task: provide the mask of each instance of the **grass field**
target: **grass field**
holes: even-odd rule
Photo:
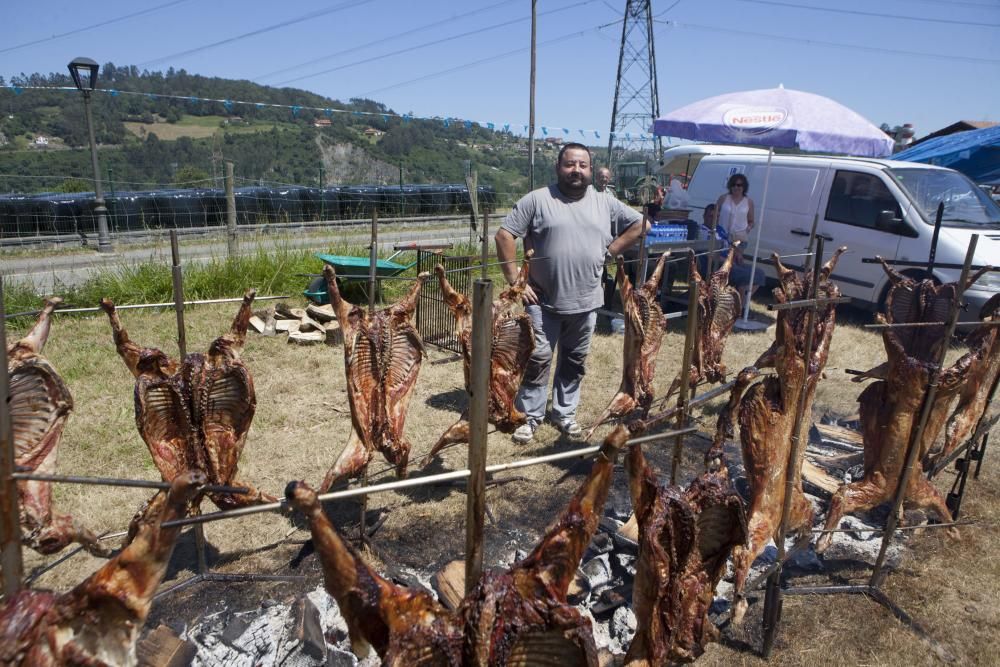
[[[124,124],[127,130],[137,136],[142,137],[149,133],[155,133],[159,139],[168,141],[175,140],[181,137],[189,137],[194,139],[211,137],[218,132],[247,134],[262,131],[271,127],[273,123],[259,124],[238,124],[228,125],[224,128],[219,125],[226,118],[222,116],[196,116],[185,114],[177,123],[160,122],[156,123],[126,122]],[[295,125],[281,123],[277,123],[278,129],[286,129]]]
[[[344,384],[342,348],[289,346],[284,339],[250,335],[243,357],[256,380],[257,412],[239,468],[242,476],[278,496],[289,479],[318,483],[347,440],[351,428]],[[993,646],[1000,631],[1000,560],[996,556],[1000,478],[994,452],[988,452],[982,479],[970,483],[962,518],[976,524],[962,529],[962,541],[951,542],[938,530],[909,538],[902,564],[888,577],[887,592],[962,664],[996,664]],[[46,353],[73,391],[76,406],[61,442],[60,473],[158,479],[158,474],[134,426],[132,378],[116,354],[106,318],[57,316]],[[936,662],[925,643],[873,602],[857,597],[787,597],[781,630],[770,663],[784,665],[918,665]],[[370,497],[369,508],[388,514],[372,543],[376,563],[419,568],[460,557],[464,549],[465,495],[460,487],[426,487]],[[514,536],[539,534],[558,513],[579,483],[581,470],[567,465],[546,465],[516,471],[522,479],[487,494],[494,521],[486,525],[486,566],[498,563]],[[275,514],[206,525],[213,567],[222,572],[287,572],[288,561],[306,535]],[[466,405],[461,364],[453,354],[429,348],[408,413],[405,430],[414,447],[410,462],[416,462]],[[861,327],[871,316],[847,309],[838,320],[825,379],[819,385],[813,414],[854,415],[859,385],[851,383],[845,368],[868,369],[884,360],[881,338]],[[56,511],[70,513],[97,532],[122,530],[147,494],[142,490],[62,485],[55,488]],[[585,424],[596,418],[618,386],[623,337],[601,332],[595,339],[584,384],[580,421]],[[707,665],[764,664],[752,649],[759,637],[760,604],[754,604],[741,631],[726,629],[723,643],[712,645],[700,662]],[[136,343],[176,351],[174,313],[122,311],[123,323]],[[533,444],[518,447],[504,434],[489,435],[489,463],[508,461],[579,446],[546,424]],[[236,305],[194,307],[186,313],[188,351],[204,351],[212,339],[227,329]],[[229,586],[220,594],[232,604],[257,605],[261,600],[315,588],[316,580],[303,584]],[[656,386],[661,394],[678,371],[683,343],[683,320],[673,320],[660,354]],[[724,359],[732,371],[751,363],[772,341],[773,328],[764,334],[734,333]],[[79,554],[40,578],[37,585],[66,590],[99,565],[100,560]],[[869,571],[864,563],[827,563],[823,583],[863,583]],[[169,617],[187,622],[204,612],[205,597],[169,607]],[[192,552],[179,548],[169,578],[172,583],[193,574]],[[464,468],[465,448],[448,449],[429,472]],[[707,406],[700,422],[703,431],[714,432],[714,418],[724,398]],[[376,456],[371,482],[391,480],[386,464]],[[25,551],[27,572],[53,560]],[[239,287],[267,288],[258,277],[249,277]],[[356,505],[343,503],[343,514],[357,517]],[[648,447],[649,459],[664,461],[663,453]],[[937,485],[945,492],[952,476],[943,474]],[[690,471],[698,455],[693,449],[685,456]],[[756,303],[757,317],[770,317]]]

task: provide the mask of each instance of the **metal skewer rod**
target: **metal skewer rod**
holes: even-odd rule
[[[784,303],[780,303],[770,304],[767,306],[768,310],[775,311],[788,310],[809,307],[813,305],[818,306],[842,304],[851,302],[851,297],[838,297],[834,298],[821,298],[792,301]],[[819,242],[823,239],[818,239]]]
[[[814,340],[815,320],[817,315],[819,282],[821,274],[824,239],[817,236],[810,293],[807,308],[806,338],[803,351],[804,377],[796,405],[791,438],[791,446],[786,463],[784,491],[780,523],[774,539],[777,550],[777,566],[768,580],[763,616],[763,629],[764,633],[762,655],[766,660],[770,654],[781,614],[782,596],[780,581],[785,553],[785,538],[788,531],[794,491],[799,479],[798,466],[805,444],[800,436],[811,385],[810,372]],[[820,374],[817,368],[816,383]]]
[[[881,330],[883,329],[906,328],[939,327],[949,325],[945,322],[916,322],[914,323],[902,323],[870,324],[864,325],[864,328]],[[953,325],[957,328],[962,327],[993,327],[1000,326],[1000,321],[983,322],[981,321],[968,321],[964,322],[957,322]]]
[[[3,590],[8,600],[22,588],[23,566],[21,547],[21,533],[18,491],[15,482],[9,478],[15,467],[15,450],[9,406],[10,385],[6,360],[6,329],[4,321],[0,318],[0,347],[5,353],[5,360],[0,373],[0,476],[0,547],[0,566],[2,566]],[[3,277],[0,274],[0,315],[4,314],[4,300]]]
[[[905,462],[893,501],[891,510],[887,518],[882,542],[869,584],[873,588],[880,587],[886,575],[883,568],[887,551],[896,527],[898,514],[907,494],[909,481],[914,471],[914,465],[920,453],[920,443],[937,395],[939,380],[949,345],[945,344],[940,346],[936,363],[930,370],[927,389],[922,402],[917,428],[911,432]],[[951,341],[958,317],[959,304],[962,298],[979,238],[979,234],[972,234],[957,288],[957,294],[951,305],[944,341]]]
[[[467,478],[472,473],[467,469],[404,479],[395,481],[322,494],[317,497],[322,502],[428,485]],[[261,513],[281,511],[287,504],[285,500],[281,501],[210,513],[164,522],[163,527],[203,523]],[[487,466],[485,470],[487,475],[531,466],[596,455],[601,449],[600,444],[558,453]],[[696,432],[698,427],[688,427],[678,431],[674,430],[630,439],[623,446],[629,446],[667,439],[680,435]]]
[[[156,303],[116,305],[116,310],[176,307],[176,301]],[[225,298],[183,301],[184,306],[243,302],[243,297],[236,298]],[[56,308],[55,313],[67,314],[74,313],[101,312],[101,307],[80,307],[78,308]],[[34,310],[5,315],[3,319],[10,319],[25,316],[34,316],[39,314],[42,310]],[[271,295],[269,296],[258,296],[253,300],[258,301],[288,299],[290,295]]]
[[[375,313],[376,293],[377,286],[376,279],[377,273],[378,249],[377,245],[378,231],[378,211],[376,207],[372,212],[369,254],[368,297],[369,317],[373,317]],[[367,535],[366,520],[368,508],[368,495],[361,496],[358,537],[362,544],[367,544]],[[362,487],[367,487],[369,480],[369,466],[366,462],[362,469],[360,483]]]
[[[119,478],[59,475],[53,474],[43,474],[31,472],[15,472],[9,476],[15,480],[27,480],[77,484],[111,486],[162,489],[171,489],[171,483],[162,481],[142,480]],[[208,493],[221,493],[244,494],[249,492],[249,488],[223,485],[207,485],[201,488]]]

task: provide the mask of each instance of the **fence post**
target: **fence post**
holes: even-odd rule
[[[234,163],[228,159],[225,163],[225,190],[227,213],[227,239],[228,257],[234,258],[238,255],[237,232],[237,225],[235,201],[234,186]]]

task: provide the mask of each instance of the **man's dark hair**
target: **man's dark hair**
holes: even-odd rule
[[[589,148],[582,144],[573,142],[562,145],[557,157],[557,167],[560,163],[564,153],[568,150],[573,149],[582,150],[586,151],[590,159],[592,167],[593,159]]]

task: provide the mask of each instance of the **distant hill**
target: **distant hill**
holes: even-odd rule
[[[498,192],[523,193],[527,188],[527,141],[473,124],[412,119],[403,120],[381,102],[354,98],[345,103],[298,89],[269,87],[250,82],[189,74],[182,69],[155,73],[107,63],[101,68],[99,88],[119,91],[236,100],[304,107],[293,114],[290,109],[250,105],[233,105],[137,95],[94,94],[93,112],[106,191],[149,189],[222,176],[224,160],[234,160],[238,184],[263,182],[307,185],[361,183],[418,183],[461,182],[468,164],[477,170],[481,184],[494,186]],[[0,193],[88,189],[92,173],[81,97],[71,92],[0,89]],[[72,86],[67,74],[22,74],[6,82],[19,86]],[[548,145],[536,158],[536,172],[550,174],[556,148]],[[325,113],[304,108],[316,107],[376,114]]]

